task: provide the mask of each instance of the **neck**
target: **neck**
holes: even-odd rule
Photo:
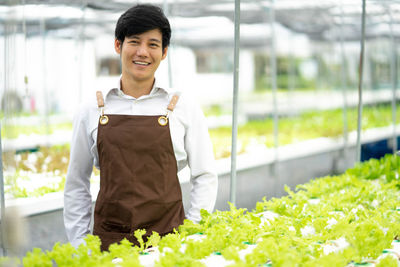
[[[121,90],[127,95],[129,95],[135,98],[139,98],[140,96],[147,95],[151,92],[155,80],[154,78],[149,80],[143,81],[136,81],[132,79],[128,79],[123,76],[121,78]]]

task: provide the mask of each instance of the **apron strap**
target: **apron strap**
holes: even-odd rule
[[[176,95],[173,95],[168,105],[167,109],[172,112],[174,109],[179,99],[179,95],[175,94]],[[100,108],[104,108],[104,100],[103,95],[101,91],[97,91],[96,94],[98,107]]]
[[[179,95],[175,95],[177,94],[173,95],[171,99],[167,108],[168,110],[172,112],[174,109],[179,99]],[[103,95],[101,91],[97,91],[96,94],[98,106],[99,108],[104,107],[104,100]]]
[[[174,109],[179,99],[179,95],[175,95],[177,94],[173,95],[171,99],[167,108],[168,110],[172,112]]]
[[[104,106],[104,100],[103,95],[101,91],[97,91],[96,94],[98,106],[99,108],[103,108]]]

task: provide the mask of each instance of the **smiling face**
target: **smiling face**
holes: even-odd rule
[[[122,69],[122,76],[126,78],[131,79],[138,83],[153,82],[155,73],[160,63],[167,55],[167,47],[165,47],[163,52],[162,45],[162,35],[159,29],[154,29],[149,31],[128,37],[125,37],[123,44],[119,40],[115,39],[115,50],[119,55],[120,53]]]

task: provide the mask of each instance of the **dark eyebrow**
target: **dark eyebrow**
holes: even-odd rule
[[[153,42],[161,43],[161,41],[157,39],[152,38],[152,39],[149,40]]]
[[[138,40],[140,39],[137,37],[128,37],[127,39],[126,37],[126,42],[129,42],[127,43]]]
[[[161,40],[154,38],[150,39],[151,42],[161,43]],[[134,35],[135,36],[127,37],[129,39],[141,40],[140,39],[139,37]]]
[[[155,38],[151,38],[150,41],[151,42],[155,42],[161,44],[161,40]],[[134,36],[127,37],[127,39],[131,39],[140,40],[139,36],[133,35]],[[129,43],[129,40],[128,41]]]

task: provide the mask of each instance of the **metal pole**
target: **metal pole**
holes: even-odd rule
[[[237,121],[238,111],[238,102],[239,68],[239,57],[240,35],[240,0],[235,0],[234,30],[234,55],[233,92],[233,100],[232,123],[232,136],[231,159],[231,172],[230,195],[230,202],[236,206],[236,185],[237,181],[236,176],[236,165],[237,137],[237,133],[238,125]]]
[[[45,115],[46,135],[49,136],[50,134],[49,111],[49,105],[47,85],[46,79],[47,75],[46,68],[46,46],[45,48],[46,42],[46,30],[45,19],[43,16],[40,21],[40,31],[42,39],[42,79],[43,89],[45,109]]]
[[[25,0],[22,0],[23,10],[23,23],[22,23],[24,42],[24,75],[25,93],[25,97],[23,97],[27,100],[29,100],[28,84],[27,65],[27,30],[26,26],[25,7]]]
[[[81,3],[81,14],[80,23],[79,34],[77,35],[78,41],[77,39],[78,51],[78,64],[77,68],[78,74],[78,103],[82,103],[82,93],[84,89],[82,83],[84,75],[84,69],[83,65],[84,59],[85,34],[85,21],[86,5],[86,1],[82,0]]]
[[[7,6],[9,7],[8,12],[8,16],[5,20],[3,25],[4,29],[4,91],[5,93],[9,92],[13,81],[15,82],[16,79],[11,79],[13,72],[14,64],[12,61],[14,55],[15,58],[15,41],[17,30],[17,25],[14,20],[16,15],[13,7],[17,4],[16,1],[11,1]],[[8,256],[7,248],[9,248],[7,226],[5,212],[5,200],[4,183],[2,151],[1,134],[1,123],[0,125],[0,209],[1,207],[0,216],[0,225],[1,237],[0,239],[3,256]],[[7,104],[3,107],[4,117],[4,121],[9,120],[13,111],[11,107]]]
[[[322,65],[321,61],[322,61],[320,54],[321,54],[320,44],[318,41],[314,41],[312,42],[313,46],[313,49],[315,57],[315,59],[317,67],[317,75],[315,83],[315,91],[317,91],[320,89],[322,89],[322,85],[321,78],[323,74],[322,69]]]
[[[2,152],[3,154],[2,148],[1,137],[1,133],[0,136],[0,192],[1,212],[1,247],[3,252],[3,256],[7,256],[7,249],[6,251],[7,244],[5,243],[7,239],[6,236],[7,232],[6,234],[5,215],[5,201],[4,186],[3,165]],[[0,133],[1,131],[1,123],[0,125]]]
[[[5,209],[4,186],[4,181],[2,159],[2,154],[1,133],[0,135],[0,204],[1,212],[0,214],[1,218],[0,222],[1,232],[1,240],[0,238],[1,245],[2,255],[7,256],[6,246],[7,248],[6,240],[7,240],[6,236],[5,213]],[[7,92],[8,86],[9,85],[8,81],[9,77],[8,78],[9,70],[8,72],[9,54],[9,46],[8,41],[9,30],[7,26],[7,21],[5,21],[3,25],[4,33],[4,92]],[[5,107],[4,112],[6,116],[7,110]],[[1,123],[0,125],[0,134],[1,132]]]
[[[168,57],[167,55],[168,72],[168,76],[169,86],[171,88],[173,87],[172,72],[171,54],[170,52]],[[164,0],[163,5],[163,10],[166,17],[170,16],[169,15],[169,11],[168,0]]]
[[[361,35],[361,39],[360,44],[361,48],[360,52],[359,69],[359,74],[358,95],[358,112],[357,133],[356,154],[356,163],[361,161],[361,139],[362,107],[362,92],[363,74],[364,52],[365,54],[364,48],[365,50],[365,28],[366,6],[366,0],[362,0],[362,14]]]
[[[392,50],[391,62],[390,66],[392,81],[392,99],[391,103],[392,107],[392,115],[393,129],[392,144],[393,142],[392,151],[394,155],[397,151],[398,143],[397,145],[396,123],[396,100],[397,78],[397,52],[393,29],[393,18],[389,7],[388,6],[387,10],[389,15],[390,21],[389,25],[390,31],[391,50]]]
[[[296,69],[295,58],[293,54],[293,34],[291,31],[289,34],[289,62],[288,67],[289,65],[288,72],[288,78],[289,100],[289,104],[288,106],[290,110],[289,113],[290,115],[294,115],[297,113],[295,109],[295,106],[293,102],[293,96],[295,87]]]
[[[348,130],[347,109],[348,106],[347,101],[347,91],[346,70],[346,61],[344,48],[343,31],[344,20],[343,17],[344,16],[343,9],[343,2],[342,0],[340,4],[341,10],[341,19],[340,30],[341,34],[339,34],[340,36],[340,40],[341,62],[341,82],[343,101],[343,141],[344,139],[343,150],[344,158],[346,159],[348,147]]]
[[[274,179],[274,194],[277,195],[277,186],[278,172],[277,168],[278,158],[278,149],[279,145],[278,132],[278,116],[277,93],[277,82],[276,77],[277,73],[276,60],[275,35],[275,29],[274,25],[275,19],[274,4],[274,0],[271,0],[270,13],[270,17],[271,39],[271,54],[270,58],[271,70],[271,79],[272,93],[273,103],[274,137],[274,161],[272,167],[272,172]]]

